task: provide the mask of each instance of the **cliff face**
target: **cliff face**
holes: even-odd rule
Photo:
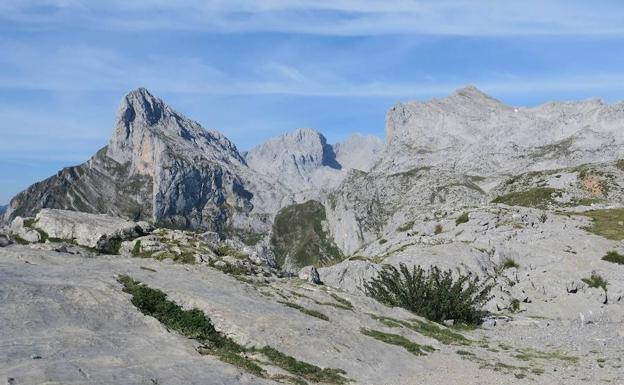
[[[5,215],[8,219],[17,215],[31,215],[43,207],[58,208],[97,213],[105,213],[138,219],[148,220],[170,226],[222,230],[232,224],[237,216],[252,216],[254,194],[248,190],[246,181],[245,162],[231,142],[217,131],[204,130],[198,123],[183,116],[144,89],[138,89],[125,96],[120,104],[111,142],[84,165],[64,169],[54,176],[34,185],[14,198]]]

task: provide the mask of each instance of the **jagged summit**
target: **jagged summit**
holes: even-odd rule
[[[160,99],[154,96],[145,88],[138,88],[131,91],[123,97],[117,112],[117,122],[127,126],[136,120],[144,122],[148,124],[154,124],[164,117],[166,112],[170,112],[167,105]]]

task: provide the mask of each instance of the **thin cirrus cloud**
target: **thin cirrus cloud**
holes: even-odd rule
[[[590,2],[574,0],[560,0],[550,1],[530,0],[519,2],[461,0],[457,1],[435,1],[323,0],[275,0],[261,1],[223,0],[215,1],[187,0],[178,1],[152,0],[121,1],[111,0],[105,2],[82,0],[5,0],[0,7],[3,19],[23,23],[49,24],[71,22],[101,28],[199,30],[217,32],[277,32],[334,35],[424,34],[431,35],[489,36],[555,35],[624,36],[624,9],[617,1]]]

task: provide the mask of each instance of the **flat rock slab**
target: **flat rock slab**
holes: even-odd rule
[[[49,237],[70,240],[80,245],[104,251],[114,251],[114,242],[132,239],[153,231],[153,227],[146,222],[133,222],[103,214],[92,214],[73,211],[52,209],[43,209],[36,215],[35,227],[47,233]]]
[[[294,358],[325,368],[341,368],[355,384],[441,385],[458,383],[467,384],[585,384],[584,376],[615,382],[623,380],[618,362],[623,337],[616,336],[622,325],[597,323],[576,327],[552,320],[515,324],[498,328],[478,330],[467,336],[479,342],[470,346],[447,345],[405,328],[388,326],[370,317],[370,313],[404,320],[416,317],[402,309],[386,307],[364,296],[335,291],[327,286],[312,285],[297,279],[281,280],[258,286],[242,282],[207,266],[169,264],[150,259],[109,256],[86,257],[22,246],[10,246],[0,249],[0,377],[13,379],[14,384],[69,383],[94,384],[270,384],[269,380],[252,376],[211,356],[201,356],[195,349],[195,342],[169,331],[153,318],[140,314],[116,280],[119,274],[126,274],[168,294],[169,298],[186,308],[197,307],[211,318],[217,329],[241,344],[260,347],[269,345]],[[399,346],[389,344],[361,334],[361,327],[400,335],[418,344],[432,345],[436,350],[425,356],[415,356]],[[549,360],[530,362],[514,360],[517,350],[528,346],[572,352],[581,361],[572,363]],[[543,373],[522,378],[483,366],[500,363],[543,368]],[[325,314],[329,320],[322,320],[285,305],[285,300]],[[326,305],[330,301],[338,305],[331,293],[352,303],[352,309]],[[460,349],[469,351],[482,361],[474,362],[457,353]],[[498,343],[513,346],[509,351],[499,350]],[[607,360],[603,368],[596,359]]]

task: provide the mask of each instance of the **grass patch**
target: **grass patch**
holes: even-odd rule
[[[414,331],[423,335],[437,340],[441,343],[448,345],[470,345],[471,341],[462,335],[450,329],[441,327],[431,322],[426,322],[416,319],[409,321],[405,321],[387,317],[378,316],[373,314],[368,314],[374,319],[389,327],[406,327]]]
[[[348,300],[341,297],[333,293],[330,293],[330,296],[336,301],[345,307],[349,309],[353,309],[353,307],[352,303]]]
[[[17,235],[15,235],[14,238],[15,242],[21,245],[27,245],[31,243]]]
[[[415,343],[404,337],[400,335],[389,333],[385,333],[380,331],[369,329],[363,328],[359,331],[363,334],[371,337],[383,342],[394,345],[400,346],[404,348],[411,353],[415,355],[420,356],[426,355],[427,352],[432,352],[436,350],[428,345],[422,345]]]
[[[588,278],[583,278],[582,281],[587,284],[590,288],[601,288],[605,291],[607,291],[608,281],[602,277],[602,276],[595,272],[592,272],[591,276]]]
[[[383,239],[381,239],[377,242],[381,245],[382,245],[388,242],[387,239],[381,238]]]
[[[467,212],[463,212],[456,220],[455,222],[457,226],[458,225],[465,223],[467,223],[469,220],[469,213]]]
[[[619,254],[615,251],[609,251],[603,258],[602,256],[602,260],[609,262],[620,264],[624,264],[624,255]]]
[[[554,196],[562,194],[561,190],[550,188],[534,188],[529,190],[518,192],[514,192],[497,197],[491,202],[505,204],[512,206],[516,206],[533,207],[544,208],[550,204],[555,203]]]
[[[434,234],[441,234],[443,232],[443,228],[441,224],[437,224],[435,227],[434,232]]]
[[[277,301],[280,303],[292,308],[296,309],[305,314],[321,319],[325,321],[329,321],[329,317],[323,313],[319,312],[315,310],[308,309],[302,306],[295,303],[283,301]]]
[[[593,220],[593,224],[586,229],[586,230],[597,235],[599,235],[612,240],[624,240],[624,208],[617,209],[593,210],[578,214],[589,217]]]
[[[522,361],[530,361],[534,359],[549,360],[557,360],[569,363],[577,363],[579,360],[579,358],[575,356],[570,356],[562,353],[558,351],[552,352],[543,352],[528,348],[526,349],[521,349],[515,350],[519,353],[513,356],[515,358]]]
[[[310,200],[304,203],[291,205],[280,210],[276,215],[273,223],[270,241],[271,248],[275,255],[278,266],[283,267],[287,261],[293,266],[299,268],[310,265],[319,266],[325,266],[337,263],[345,258],[341,250],[337,247],[331,234],[324,224],[327,219],[325,208],[319,201]]]
[[[293,374],[313,382],[333,384],[346,384],[349,380],[342,376],[347,373],[340,369],[327,368],[323,369],[305,362],[299,361],[292,357],[286,355],[268,346],[266,346],[258,351],[262,352],[271,362],[271,363]]]

